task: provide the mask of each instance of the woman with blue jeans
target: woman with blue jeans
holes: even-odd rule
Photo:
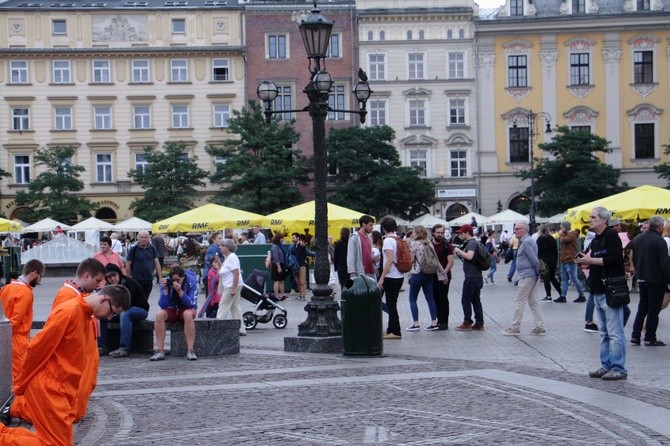
[[[409,281],[410,288],[409,293],[410,308],[413,319],[413,325],[406,329],[408,331],[418,331],[420,328],[417,302],[419,290],[423,290],[424,296],[427,302],[431,317],[431,324],[426,330],[434,331],[439,329],[437,322],[437,312],[433,294],[434,280],[447,280],[447,275],[440,263],[437,261],[436,269],[436,273],[426,272],[422,272],[421,267],[424,263],[425,253],[425,249],[433,250],[435,260],[437,260],[437,255],[434,251],[432,244],[428,239],[427,234],[427,230],[422,226],[417,226],[414,230],[414,239],[409,246],[412,254],[413,264]]]

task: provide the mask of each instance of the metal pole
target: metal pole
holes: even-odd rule
[[[12,328],[11,323],[6,317],[1,302],[0,305],[0,405],[7,401],[11,394],[12,382]]]
[[[536,222],[535,199],[534,163],[533,145],[535,121],[536,116],[531,110],[528,115],[529,135],[529,144],[530,148],[529,150],[530,158],[531,192],[531,200],[529,214],[529,230],[530,234],[535,234],[537,226]]]

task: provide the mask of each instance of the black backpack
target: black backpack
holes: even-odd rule
[[[493,258],[491,254],[485,246],[481,242],[477,241],[477,245],[472,261],[475,265],[480,271],[485,271],[489,269],[493,260]]]

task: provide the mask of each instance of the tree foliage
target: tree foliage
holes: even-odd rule
[[[400,155],[392,143],[395,137],[395,131],[387,125],[378,127],[352,127],[340,129],[331,129],[327,138],[327,146],[329,171],[334,173],[332,179],[336,186],[336,192],[329,197],[330,202],[377,216],[389,213],[408,219],[425,212],[425,208],[435,203],[435,184],[431,181],[420,178],[418,169],[401,166]]]
[[[669,182],[666,188],[670,189],[670,163],[666,162],[658,165],[654,167],[655,172],[657,173],[659,178],[662,178]],[[670,145],[665,144],[667,145],[663,145],[664,151],[666,155],[670,154]]]
[[[223,163],[217,163],[216,170],[210,177],[211,182],[222,186],[212,199],[216,203],[265,215],[299,204],[304,200],[298,187],[307,184],[312,167],[311,160],[302,155],[299,149],[294,148],[300,136],[294,129],[292,123],[288,124],[274,119],[267,125],[260,105],[255,101],[249,101],[249,106],[241,110],[233,110],[233,116],[229,121],[229,132],[239,135],[238,139],[225,140],[221,145],[207,147],[207,152],[222,159]]]
[[[619,184],[620,171],[598,159],[598,154],[610,153],[609,142],[600,136],[581,131],[571,131],[568,127],[563,126],[558,129],[551,142],[538,145],[542,150],[550,154],[551,158],[536,159],[534,172],[537,213],[541,216],[551,216],[576,206],[621,192],[629,188],[626,183]],[[515,175],[528,180],[532,177],[529,169]],[[525,193],[530,196],[530,186]]]
[[[162,152],[154,147],[145,147],[144,151],[148,164],[142,170],[131,170],[127,175],[145,189],[141,198],[135,198],[129,208],[134,211],[135,216],[152,222],[169,217],[194,208],[197,194],[197,188],[205,185],[203,179],[207,177],[207,172],[197,166],[197,156],[190,158],[185,158],[186,147],[184,143],[167,142]]]
[[[45,171],[37,175],[28,185],[28,190],[21,190],[16,193],[16,206],[30,208],[32,211],[24,211],[19,213],[19,217],[28,221],[40,220],[47,217],[66,223],[75,223],[79,217],[88,218],[95,205],[89,200],[75,194],[84,189],[84,183],[79,180],[80,173],[86,170],[82,165],[72,164],[71,160],[77,149],[71,146],[57,146],[36,151],[34,157],[35,165],[44,167]]]

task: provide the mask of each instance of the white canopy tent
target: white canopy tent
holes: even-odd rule
[[[142,230],[151,231],[152,223],[137,217],[132,217],[128,219],[113,225],[113,229],[116,231],[129,232],[138,232]]]
[[[68,231],[68,235],[76,239],[78,233],[83,232],[84,234],[84,242],[87,244],[97,248],[99,244],[100,236],[100,231],[110,231],[114,230],[114,226],[110,223],[101,220],[94,217],[91,217],[71,227]]]
[[[470,212],[466,214],[451,220],[448,222],[449,226],[461,226],[465,224],[471,224],[472,218],[473,216],[479,225],[484,225],[488,222],[488,218],[482,215],[475,212]]]
[[[440,224],[445,225],[443,226],[448,227],[449,223],[447,221],[429,214],[424,214],[424,215],[408,223],[407,226],[412,227],[419,226],[419,225],[423,226],[428,229],[432,229],[435,225]]]
[[[566,219],[565,218],[566,213],[562,212],[549,217],[538,217],[537,216],[536,221],[541,224],[559,224]]]
[[[55,231],[59,227],[65,231],[71,228],[70,226],[59,222],[50,218],[46,218],[24,228],[23,231],[28,233],[35,232],[48,232]]]
[[[499,226],[501,232],[507,230],[509,234],[512,234],[514,225],[517,221],[521,221],[530,222],[528,217],[509,209],[506,210],[493,215],[489,216],[487,221],[484,226],[487,228],[495,229],[496,226]]]

